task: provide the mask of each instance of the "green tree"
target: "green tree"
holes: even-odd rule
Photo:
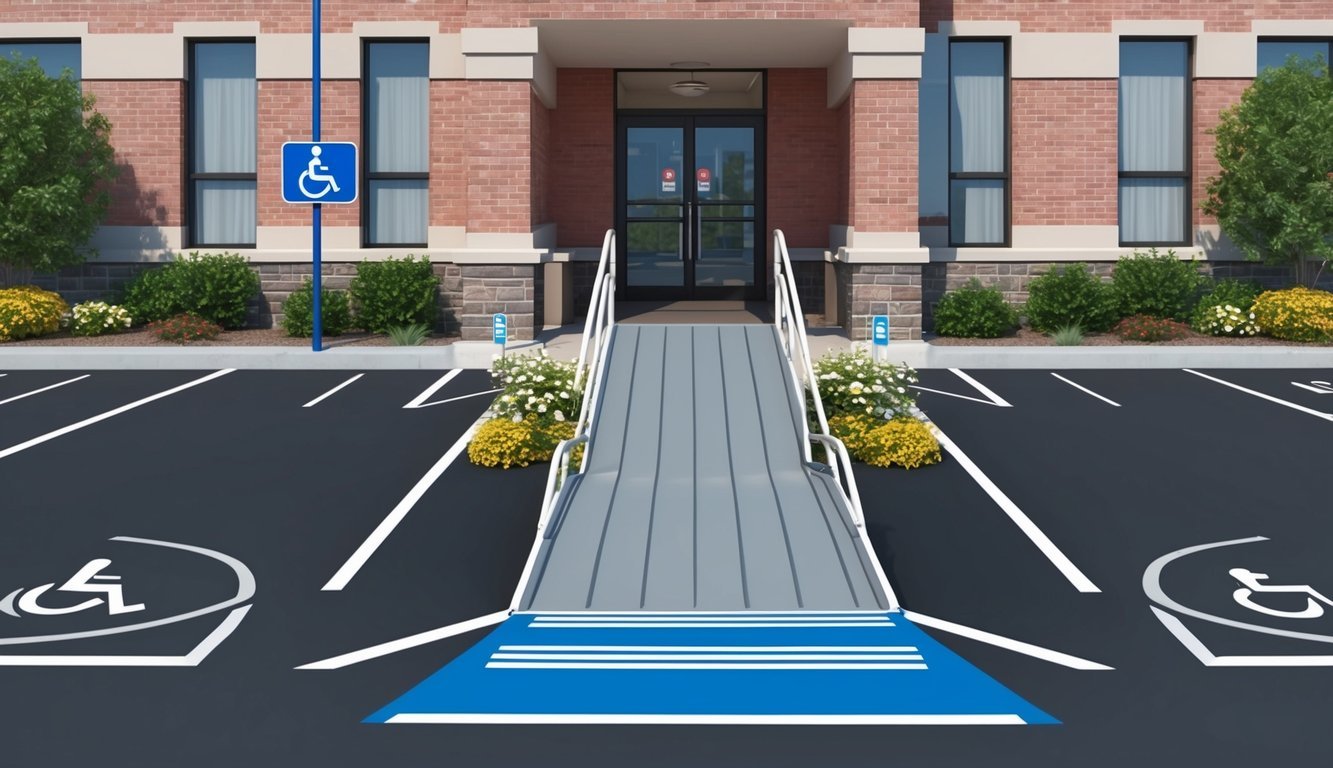
[[[1263,71],[1237,104],[1223,111],[1217,128],[1215,153],[1222,174],[1209,180],[1203,210],[1217,218],[1222,229],[1250,259],[1295,266],[1298,281],[1312,285],[1333,253],[1333,82],[1323,59],[1302,61],[1293,57],[1284,67]]]
[[[84,261],[84,247],[104,215],[110,201],[106,183],[115,176],[114,154],[108,140],[111,127],[105,117],[93,110],[93,97],[83,95],[79,84],[68,71],[59,79],[48,77],[35,59],[25,59],[0,57],[0,269],[1,285],[36,271],[52,271]]]

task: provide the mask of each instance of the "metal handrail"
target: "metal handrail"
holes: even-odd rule
[[[775,321],[789,363],[800,386],[803,425],[807,421],[805,414],[805,389],[809,389],[812,396],[820,429],[823,434],[829,435],[828,422],[813,369],[804,320],[784,233],[779,229],[774,229]],[[826,445],[827,464],[832,468],[836,478],[840,474],[834,452]],[[801,357],[801,370],[797,370],[794,356],[798,350]],[[804,444],[806,459],[811,460],[808,439]],[[803,433],[809,434],[807,424]]]

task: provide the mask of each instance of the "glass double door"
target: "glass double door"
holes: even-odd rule
[[[618,288],[628,300],[760,299],[765,291],[762,117],[750,116],[621,116],[619,120],[619,167],[617,173]]]

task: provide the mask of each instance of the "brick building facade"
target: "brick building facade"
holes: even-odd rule
[[[1294,45],[1327,49],[1333,22],[1327,1],[1206,2],[909,0],[800,2],[663,0],[618,2],[424,0],[408,3],[323,1],[323,140],[359,142],[365,161],[385,164],[364,169],[358,203],[324,208],[324,256],[329,274],[345,275],[355,261],[428,254],[442,280],[442,327],[483,339],[491,311],[508,311],[516,338],[581,315],[602,234],[619,228],[621,280],[630,291],[657,298],[771,295],[771,229],[785,231],[808,304],[862,337],[868,315],[889,309],[895,336],[916,339],[942,291],[974,275],[1021,299],[1029,277],[1054,262],[1085,261],[1106,267],[1138,246],[1161,245],[1228,275],[1248,268],[1197,204],[1216,169],[1209,130],[1254,78],[1262,58]],[[124,2],[0,0],[0,47],[78,63],[76,74],[110,120],[120,173],[94,262],[52,280],[76,299],[107,292],[137,270],[187,251],[231,250],[246,253],[262,276],[266,301],[255,321],[268,324],[310,259],[309,211],[281,200],[278,152],[283,142],[309,139],[311,5],[303,0]],[[222,80],[253,101],[253,134],[238,154],[205,129],[208,46],[229,45]],[[702,100],[658,86],[688,77],[712,84]],[[242,242],[210,243],[208,231],[238,232]],[[665,159],[639,167],[635,153],[657,149]],[[213,155],[239,166],[213,174]],[[420,156],[389,144],[420,142]],[[679,186],[654,174],[680,170]],[[712,189],[697,168],[719,176]]]

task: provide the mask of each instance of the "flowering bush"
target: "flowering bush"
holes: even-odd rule
[[[919,380],[916,371],[905,365],[901,366],[873,361],[865,352],[850,352],[825,357],[816,362],[813,368],[827,417],[849,414],[864,414],[882,419],[907,414],[915,403],[915,395],[908,387]],[[813,414],[813,398],[809,406]]]
[[[1156,342],[1184,338],[1190,334],[1190,328],[1181,322],[1144,315],[1135,315],[1121,320],[1114,326],[1113,331],[1123,339],[1131,341]]]
[[[0,342],[14,340],[51,333],[59,329],[62,318],[68,310],[68,306],[58,294],[28,285],[0,290]]]
[[[1199,332],[1216,336],[1256,336],[1261,330],[1255,322],[1255,313],[1229,304],[1213,306],[1197,313],[1194,326]]]
[[[1199,300],[1194,310],[1191,325],[1198,332],[1207,334],[1211,332],[1212,321],[1215,317],[1214,308],[1220,306],[1232,306],[1243,314],[1248,315],[1256,299],[1264,290],[1257,284],[1230,279],[1224,279],[1216,282]]]
[[[182,344],[197,340],[211,340],[217,338],[222,329],[218,324],[193,315],[183,314],[164,320],[152,322],[147,325],[147,330],[160,340],[177,342]]]
[[[122,307],[99,301],[81,303],[73,307],[70,328],[71,334],[83,336],[95,336],[107,333],[116,333],[129,328],[132,322],[131,314]]]
[[[497,417],[519,421],[531,415],[540,423],[572,421],[578,418],[582,399],[582,390],[574,387],[575,363],[553,360],[544,350],[536,355],[514,355],[496,359],[491,370],[492,379],[505,390],[491,407]]]
[[[515,466],[525,467],[535,462],[549,461],[560,441],[574,437],[574,424],[572,420],[542,424],[533,415],[516,421],[511,418],[493,418],[480,427],[468,445],[469,460],[480,466],[509,468]],[[571,466],[576,468],[579,464],[582,446],[577,446],[571,457]]]
[[[1324,342],[1333,341],[1333,293],[1301,287],[1296,287],[1285,290],[1265,292],[1256,299],[1252,309],[1255,321],[1265,334],[1284,340],[1314,342]]]
[[[940,462],[941,450],[937,439],[926,424],[911,416],[901,416],[887,421],[866,415],[846,414],[830,418],[830,431],[843,441],[854,458],[867,464],[883,467],[896,466],[911,469]]]

